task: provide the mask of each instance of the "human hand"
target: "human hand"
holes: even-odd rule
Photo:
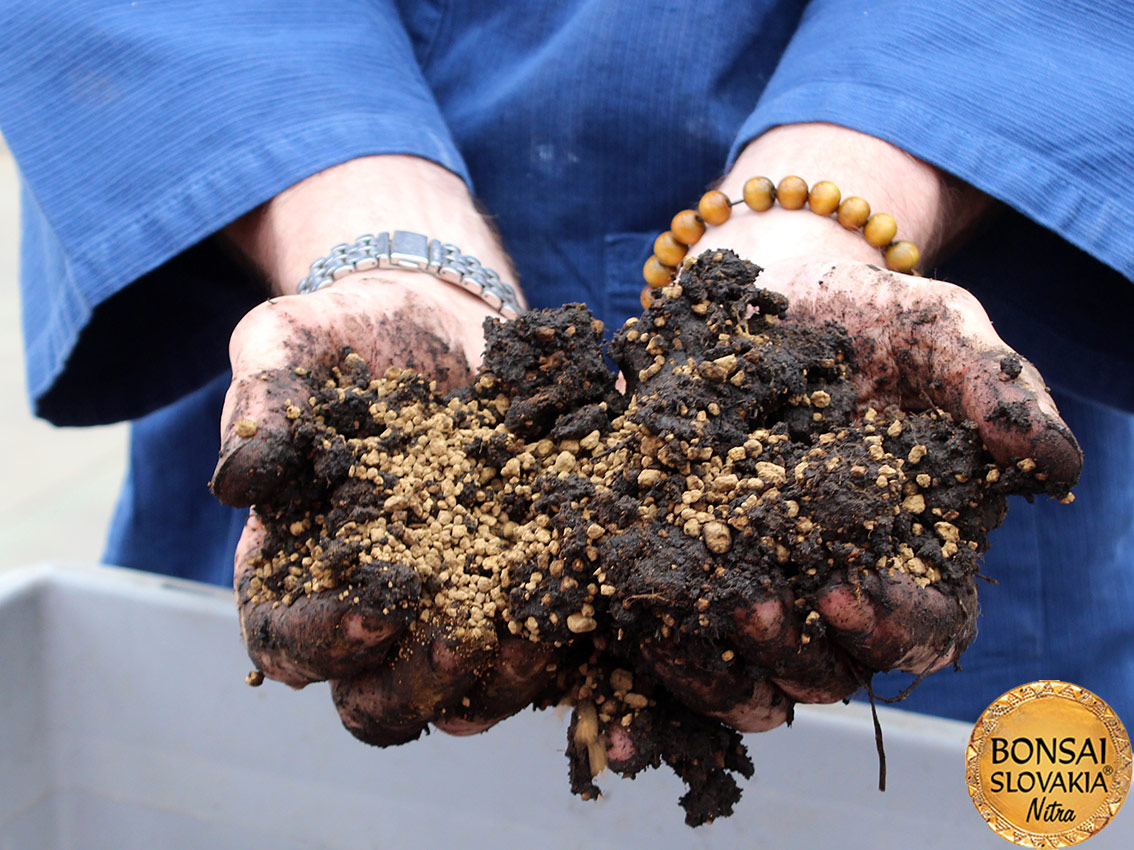
[[[414,641],[401,641],[397,658],[387,657],[416,615],[415,601],[422,591],[420,579],[409,565],[351,563],[346,566],[356,599],[342,599],[338,588],[295,593],[289,605],[261,597],[257,570],[264,560],[265,529],[254,507],[236,555],[235,584],[244,637],[252,660],[262,673],[297,688],[327,678],[344,722],[353,733],[374,744],[393,744],[416,737],[428,721],[454,733],[478,731],[529,703],[542,681],[550,651],[524,641],[506,639],[473,644],[453,639],[441,629],[423,630]],[[392,366],[410,367],[435,378],[443,389],[470,382],[469,362],[478,363],[483,342],[481,324],[490,311],[483,303],[450,285],[411,271],[358,273],[311,295],[277,298],[254,309],[235,330],[230,344],[234,378],[223,411],[221,458],[212,484],[216,494],[229,504],[280,506],[295,498],[313,499],[323,473],[298,453],[287,407],[305,405],[318,386],[317,376],[342,362],[344,350],[351,349],[376,376]],[[406,603],[405,608],[390,605],[394,595]]]
[[[945,282],[881,271],[881,254],[857,234],[807,210],[793,211],[776,206],[758,215],[741,205],[726,223],[711,228],[689,252],[692,257],[709,248],[729,248],[765,268],[756,285],[785,294],[791,301],[789,316],[817,325],[835,320],[850,332],[859,371],[854,378],[860,413],[893,405],[909,411],[938,406],[959,420],[971,421],[997,464],[1002,492],[1066,494],[1078,478],[1082,455],[1034,367],[999,339],[980,304],[967,291]],[[817,596],[813,614],[824,634],[801,649],[799,639],[807,610],[796,611],[790,594],[772,589],[737,614],[737,633],[753,662],[770,673],[762,682],[731,682],[719,664],[698,664],[690,655],[666,646],[654,652],[660,674],[692,706],[746,729],[767,728],[790,715],[789,698],[809,702],[828,702],[855,691],[863,678],[847,665],[858,663],[868,670],[903,669],[926,674],[955,661],[975,633],[976,595],[971,578],[947,585],[922,587],[905,575],[882,572],[855,577],[836,570]],[[834,180],[850,194],[860,194],[899,221],[899,235],[919,245],[926,268],[992,206],[990,198],[882,141],[834,125],[806,124],[778,127],[748,145],[720,187],[730,198],[740,198],[745,180],[758,174]],[[741,698],[745,687],[754,688],[751,700]]]
[[[979,436],[972,449],[984,442],[999,468],[956,469],[958,485],[972,490],[965,500],[982,498],[973,477],[996,483],[982,507],[986,529],[998,525],[1003,493],[1047,493],[1063,497],[1077,479],[1082,457],[1073,436],[1062,422],[1036,371],[998,338],[976,300],[954,285],[892,273],[861,262],[784,260],[768,265],[756,283],[791,296],[787,317],[818,328],[835,321],[849,331],[857,369],[852,378],[861,426],[865,411],[942,409],[957,421],[972,420]],[[724,664],[693,641],[647,641],[643,649],[663,682],[693,708],[750,731],[774,726],[790,717],[790,702],[830,702],[849,696],[877,670],[899,669],[925,675],[956,661],[975,634],[976,594],[971,575],[931,584],[892,569],[854,571],[839,566],[831,570],[806,607],[799,607],[798,594],[788,584],[765,586],[739,608],[727,640],[757,676],[733,664]],[[886,437],[902,464],[915,440]],[[915,458],[902,475],[910,486],[928,462]],[[944,518],[916,505],[917,519],[928,527]],[[872,473],[865,475],[863,493],[875,491]],[[789,561],[784,573],[803,569]],[[942,534],[956,530],[945,522]],[[866,510],[855,522],[874,515]],[[687,351],[697,347],[686,339]]]

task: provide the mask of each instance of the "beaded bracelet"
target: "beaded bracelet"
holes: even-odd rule
[[[776,186],[767,177],[752,177],[743,186],[743,202],[756,213],[766,211],[778,200],[783,209],[798,210],[807,204],[814,213],[826,217],[836,214],[838,223],[849,230],[861,230],[866,241],[881,250],[888,269],[903,273],[915,273],[920,257],[919,249],[910,241],[894,241],[898,227],[893,217],[885,213],[872,214],[869,203],[856,195],[841,201],[840,189],[831,181],[819,181],[809,190],[805,181],[797,176],[787,176]],[[706,225],[721,225],[731,217],[731,209],[742,201],[731,201],[722,191],[710,190],[701,197],[697,210],[682,210],[673,217],[670,229],[659,235],[654,244],[654,252],[643,268],[643,275],[648,285],[642,292],[643,306],[648,306],[651,292],[672,282],[678,264],[684,259],[689,247],[697,242],[706,232]]]

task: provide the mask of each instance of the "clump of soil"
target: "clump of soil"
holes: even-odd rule
[[[507,635],[551,645],[557,650],[537,705],[569,702],[575,709],[568,740],[571,788],[586,797],[599,796],[593,779],[605,766],[627,775],[667,762],[690,787],[682,802],[691,825],[729,814],[741,793],[732,775],[751,776],[753,768],[737,733],[680,702],[657,677],[657,659],[680,653],[719,675],[722,688],[744,692],[776,671],[758,669],[734,640],[737,611],[758,598],[790,593],[802,645],[827,638],[813,599],[832,572],[901,571],[921,585],[964,582],[977,571],[989,531],[1003,520],[1007,487],[972,426],[941,411],[868,410],[860,417],[851,383],[854,351],[844,329],[793,323],[785,297],[752,286],[759,268],[723,252],[701,257],[642,314],[619,330],[608,350],[628,380],[624,395],[604,360],[601,326],[581,304],[529,313],[508,323],[487,322],[485,361],[474,385],[443,395],[429,379],[404,369],[373,377],[360,356],[348,352],[311,397],[288,403],[298,455],[305,460],[282,503],[256,506],[268,533],[250,589],[254,602],[290,606],[301,594],[332,593],[347,605],[364,598],[407,626],[402,640],[412,640],[415,630],[440,626],[464,645],[490,649]],[[635,742],[632,757],[608,765],[607,744],[616,726]],[[1043,490],[1043,483],[1015,474],[1012,492]]]

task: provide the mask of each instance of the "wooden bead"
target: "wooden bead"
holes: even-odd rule
[[[658,288],[668,285],[671,280],[674,273],[675,269],[660,262],[656,256],[651,255],[643,267],[643,276],[648,284],[654,288]]]
[[[777,198],[783,208],[791,210],[797,210],[802,208],[808,199],[808,186],[802,178],[792,175],[782,179],[777,187]]]
[[[709,225],[721,225],[731,217],[731,207],[729,199],[724,193],[717,190],[710,190],[703,195],[698,204],[698,212],[702,220]]]
[[[654,244],[654,254],[662,264],[675,267],[683,260],[689,248],[677,240],[671,231],[665,231],[657,237]]]
[[[908,273],[913,271],[920,260],[920,254],[918,248],[911,242],[905,240],[892,243],[885,251],[884,255],[887,268],[900,273]]]
[[[688,246],[695,244],[704,234],[706,229],[705,224],[698,218],[696,210],[686,209],[676,214],[672,219],[670,231],[678,241]]]
[[[755,211],[760,212],[766,211],[774,204],[776,197],[775,187],[771,180],[766,177],[753,177],[744,183],[743,197],[746,204]]]
[[[838,221],[844,227],[850,230],[856,230],[862,227],[870,217],[870,204],[862,198],[857,196],[852,196],[843,201],[838,207]]]
[[[643,309],[647,309],[651,306],[653,299],[653,295],[654,289],[647,285],[642,290],[640,294],[640,302]]]
[[[811,188],[808,199],[809,206],[814,213],[823,216],[828,216],[835,212],[841,199],[841,193],[838,187],[831,181],[820,181]]]
[[[910,241],[895,242],[897,224],[893,217],[884,213],[871,215],[870,204],[856,195],[842,201],[840,189],[831,181],[820,181],[809,189],[805,180],[790,174],[775,185],[766,177],[753,177],[744,183],[743,200],[753,211],[762,212],[771,208],[777,200],[784,209],[797,210],[807,205],[818,215],[827,216],[835,213],[840,224],[848,230],[862,229],[863,236],[870,245],[882,249],[887,267],[895,272],[914,273],[921,258],[917,247]],[[654,242],[654,253],[644,265],[643,274],[648,284],[641,297],[643,308],[652,302],[651,290],[666,286],[674,279],[676,268],[686,257],[688,247],[697,243],[705,234],[707,225],[721,225],[731,217],[731,201],[722,191],[710,190],[701,197],[697,210],[684,209],[672,218],[670,230],[659,235]]]
[[[870,217],[864,228],[864,237],[868,243],[875,247],[882,248],[890,244],[896,235],[898,226],[892,216],[880,212]]]

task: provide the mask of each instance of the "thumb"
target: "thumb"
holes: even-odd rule
[[[211,485],[213,492],[222,501],[233,506],[245,506],[269,500],[284,477],[285,471],[295,467],[296,449],[290,437],[291,423],[288,417],[305,406],[313,388],[310,375],[300,361],[312,359],[314,352],[302,353],[294,341],[300,337],[301,322],[287,302],[299,296],[260,304],[239,323],[230,340],[230,358],[234,377],[226,394],[221,420],[221,451]]]
[[[1012,492],[1045,492],[1058,497],[1065,496],[1078,481],[1083,461],[1082,452],[1073,434],[1061,418],[1037,368],[1008,348],[985,350],[965,368],[961,405],[967,416],[976,423],[982,438],[996,462],[1009,471],[1014,480],[1009,484]]]

